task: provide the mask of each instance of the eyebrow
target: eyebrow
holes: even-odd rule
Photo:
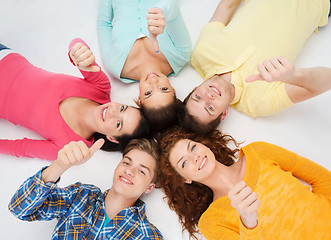
[[[189,151],[189,149],[190,143],[193,141],[190,141],[187,146],[187,151]],[[182,156],[177,162],[177,166],[179,163],[183,158]]]
[[[209,115],[214,116],[205,105],[204,108],[205,110]],[[194,98],[194,94],[192,94],[191,97],[191,99],[198,103],[199,103],[199,100]]]
[[[120,129],[118,130],[121,131],[123,127],[123,120],[122,118],[120,122],[121,122],[120,126],[121,125]],[[123,111],[124,112],[128,109],[128,105],[125,105],[125,109],[124,107]]]
[[[150,169],[146,166],[145,165],[140,163],[139,166],[143,167],[144,168],[150,172]],[[124,158],[126,158],[130,161],[132,162],[133,161],[131,157],[127,156],[124,156]]]

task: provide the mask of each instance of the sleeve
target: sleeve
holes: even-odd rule
[[[261,158],[269,159],[277,163],[284,171],[288,171],[292,173],[292,175],[306,182],[312,186],[312,193],[323,195],[329,197],[331,196],[331,172],[325,168],[314,162],[293,152],[287,150],[278,146],[271,144],[262,142],[253,143],[254,151],[258,151]]]
[[[62,189],[57,187],[55,183],[44,183],[42,179],[42,169],[35,175],[26,180],[17,191],[12,198],[9,204],[8,208],[10,212],[18,218],[25,221],[46,220],[46,221],[63,216],[67,211],[79,191],[81,183],[74,184]]]
[[[103,64],[108,71],[110,68],[110,62],[108,57],[106,57],[111,55],[111,51],[110,46],[112,34],[113,26],[112,22],[113,20],[113,13],[112,0],[100,0],[97,19],[97,29],[99,42],[100,50],[102,57]]]
[[[57,154],[60,149],[61,148],[51,141],[45,140],[38,140],[23,138],[25,139],[12,140],[0,139],[0,153],[14,156],[19,157],[23,157],[38,158],[46,160],[54,160],[57,158]]]
[[[165,30],[168,34],[177,50],[183,57],[184,55],[188,62],[192,51],[192,46],[190,36],[186,27],[186,25],[182,17],[178,3],[174,0],[170,0],[164,1],[164,0],[160,2],[158,7],[162,8],[165,16],[166,24]]]
[[[84,71],[79,69],[85,80],[89,82],[100,89],[108,93],[110,91],[111,85],[110,87],[110,82],[107,76],[101,69],[99,65],[95,62],[92,64],[95,65],[99,67],[101,71],[95,72]],[[69,45],[69,50],[68,54],[70,62],[73,64],[74,64],[71,58],[69,53],[71,48],[77,43],[81,43],[83,44],[90,49],[90,48],[87,43],[85,43],[82,39],[78,38],[76,38],[71,41]]]
[[[228,218],[224,213],[217,213],[209,214],[205,212],[200,219],[198,224],[199,230],[206,239],[211,240],[261,240],[263,239],[259,224],[253,229],[246,228],[240,220],[238,215],[239,223],[239,232],[237,232],[237,229],[229,225],[226,225],[219,220]],[[228,214],[231,215],[233,214]]]
[[[276,82],[254,81],[256,82],[249,83],[245,86],[241,96],[241,104],[234,107],[238,110],[244,112],[252,117],[265,116],[269,116],[277,113],[293,105],[293,103],[287,95],[285,87],[285,83],[281,82]]]

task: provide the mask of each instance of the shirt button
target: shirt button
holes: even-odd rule
[[[100,214],[100,216],[103,216],[104,215],[102,211]]]

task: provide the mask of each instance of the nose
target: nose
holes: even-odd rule
[[[206,93],[206,97],[210,99],[214,99],[214,93],[211,91],[207,91]]]
[[[190,159],[193,163],[197,163],[199,159],[199,155],[192,153],[190,155]]]
[[[131,167],[127,167],[125,170],[125,173],[128,175],[133,177],[134,176],[134,172],[132,168]]]

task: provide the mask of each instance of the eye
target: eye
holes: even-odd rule
[[[196,145],[195,143],[191,148],[191,152],[195,149]]]
[[[209,110],[213,111],[214,109],[210,104],[208,107]]]
[[[125,165],[129,165],[129,163],[125,161],[123,161],[124,166]]]
[[[145,175],[146,175],[144,171],[140,170],[139,169],[139,173]]]
[[[198,100],[202,100],[201,99],[200,95],[196,95],[196,97]]]
[[[146,93],[145,91],[145,96],[147,96],[151,94],[151,91],[147,91]]]
[[[119,128],[120,124],[120,123],[119,119],[116,123],[116,128]]]
[[[163,91],[167,91],[169,89],[166,87],[162,87],[161,90]]]
[[[185,159],[182,164],[182,168],[184,168],[187,162]]]
[[[123,104],[120,109],[120,113],[121,112],[124,110],[125,106]]]

